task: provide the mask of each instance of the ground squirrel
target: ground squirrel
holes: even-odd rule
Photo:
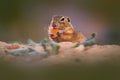
[[[53,16],[49,27],[47,28],[49,28],[48,31],[49,39],[54,41],[57,42],[62,42],[66,41],[73,42],[83,42],[87,39],[86,38],[82,33],[75,30],[71,23],[71,21],[69,17],[63,16]]]

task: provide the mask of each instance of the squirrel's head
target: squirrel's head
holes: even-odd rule
[[[60,29],[64,29],[66,27],[70,27],[70,23],[71,25],[70,21],[71,21],[69,17],[63,16],[58,16],[56,15],[52,17],[51,26],[54,27],[58,27]]]

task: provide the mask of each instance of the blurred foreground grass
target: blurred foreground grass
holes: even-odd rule
[[[22,67],[18,66],[17,67],[7,62],[1,61],[0,62],[0,80],[119,80],[120,78],[120,65],[119,61],[110,61],[95,63],[89,63],[91,64],[85,63],[81,63],[65,64],[67,63],[62,64],[58,64],[50,66],[42,67],[28,67],[30,66],[26,67]]]

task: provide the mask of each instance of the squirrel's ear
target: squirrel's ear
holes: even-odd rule
[[[72,21],[70,19],[70,18],[67,18],[68,22]]]

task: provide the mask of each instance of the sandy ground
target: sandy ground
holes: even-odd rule
[[[10,62],[14,64],[33,65],[35,66],[42,65],[51,65],[56,64],[54,65],[61,63],[61,64],[64,63],[73,63],[77,64],[84,63],[96,63],[104,61],[116,60],[120,58],[120,46],[118,45],[95,45],[87,47],[85,47],[82,45],[76,48],[72,48],[70,47],[74,45],[74,44],[70,42],[65,42],[59,43],[60,47],[59,51],[57,55],[55,54],[45,57],[41,57],[40,55],[30,55],[22,56],[24,55],[17,56],[10,54],[6,53],[6,50],[11,50],[13,49],[9,47],[12,45],[4,42],[0,42],[0,58],[6,61]],[[35,49],[43,51],[42,47],[38,46],[34,47]],[[28,47],[30,46],[23,45],[19,45],[18,43],[19,47],[29,48]]]
[[[82,46],[82,45],[76,48],[71,48],[72,45],[73,47],[73,43],[69,42],[65,42],[59,43],[60,48],[58,52],[58,54],[54,54],[47,56],[45,56],[41,55],[41,53],[33,55],[14,55],[10,53],[5,52],[15,50],[21,48],[27,49],[28,51],[28,48],[32,48],[39,51],[44,52],[43,48],[40,46],[31,46],[16,44],[9,44],[4,42],[0,42],[0,80],[120,80],[120,46],[118,45],[95,45],[87,47]],[[49,46],[48,48],[51,50],[51,49]]]

